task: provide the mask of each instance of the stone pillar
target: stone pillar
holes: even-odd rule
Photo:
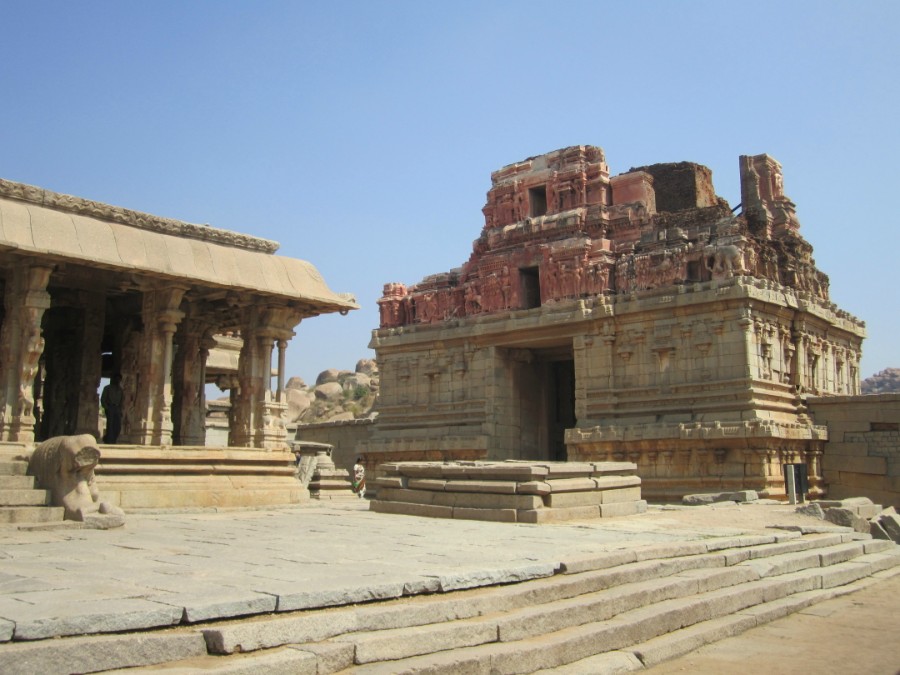
[[[179,326],[178,337],[178,348],[172,370],[173,387],[172,396],[172,406],[173,438],[175,445],[201,446],[205,444],[205,419],[206,415],[205,394],[205,370],[210,346],[216,343],[206,336],[207,330],[206,324],[195,320],[186,320]]]
[[[80,379],[75,434],[92,434],[97,440],[101,438],[101,431],[98,427],[99,415],[99,401],[98,392],[102,375],[102,345],[105,321],[105,297],[100,294],[84,294],[84,320],[82,330]]]
[[[46,291],[52,267],[33,265],[23,262],[12,267],[12,274],[7,280],[4,299],[5,314],[0,332],[0,440],[14,442],[34,442],[34,383],[44,346],[41,330],[41,324],[44,313],[50,305],[50,294]]]
[[[742,334],[743,342],[743,350],[744,376],[749,382],[758,378],[759,374],[757,370],[758,362],[757,352],[755,342],[754,324],[751,307],[741,307],[741,315],[737,322]]]
[[[186,287],[168,287],[161,289],[149,289],[144,292],[142,311],[142,331],[131,338],[138,343],[130,346],[132,364],[128,364],[130,372],[123,372],[126,390],[126,403],[121,442],[142,445],[171,445],[173,427],[171,415],[172,393],[171,379],[173,355],[173,338],[184,313],[178,309]]]
[[[291,329],[300,322],[299,312],[295,308],[276,306],[261,307],[254,305],[246,309],[241,334],[243,341],[238,370],[238,390],[232,395],[232,412],[229,445],[237,447],[255,447],[271,450],[287,448],[287,435],[284,420],[287,404],[277,399],[271,390],[272,354],[276,341],[285,343],[294,335]],[[282,346],[279,346],[280,375],[279,386],[283,388]]]
[[[286,354],[287,340],[281,339],[277,341],[278,351],[278,370],[276,400],[280,403],[284,402],[285,374],[286,363],[285,360]]]

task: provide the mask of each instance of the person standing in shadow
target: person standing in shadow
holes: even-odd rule
[[[106,430],[102,440],[106,444],[115,444],[121,431],[122,413],[124,394],[121,384],[121,374],[117,373],[112,376],[109,384],[103,390],[101,396],[101,405],[104,411],[106,418]]]

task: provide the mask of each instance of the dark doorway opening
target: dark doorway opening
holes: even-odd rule
[[[541,306],[541,296],[539,272],[539,267],[529,267],[527,268],[520,268],[520,281],[522,294],[523,308],[528,309],[536,308]]]
[[[529,216],[536,217],[545,215],[548,209],[547,204],[547,193],[546,186],[530,187],[528,191],[529,201]]]
[[[497,373],[501,376],[494,412],[495,433],[493,444],[497,458],[548,461],[567,461],[565,432],[576,425],[576,379],[572,345],[506,348],[499,352],[502,356]]]
[[[576,422],[575,409],[575,375],[574,360],[551,361],[549,388],[550,399],[548,409],[550,414],[549,425],[549,443],[550,459],[554,461],[567,461],[567,454],[565,440],[565,430],[575,426]]]

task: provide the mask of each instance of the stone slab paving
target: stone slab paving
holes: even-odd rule
[[[735,527],[675,528],[637,517],[615,521],[595,520],[563,525],[534,525],[438,520],[369,512],[365,503],[341,503],[272,510],[172,513],[151,515],[129,514],[125,527],[109,530],[70,529],[26,531],[9,526],[0,527],[0,641],[142,629],[268,612],[336,605],[397,596],[416,591],[450,590],[552,575],[563,560],[577,560],[602,552],[655,543],[664,544],[743,531]]]

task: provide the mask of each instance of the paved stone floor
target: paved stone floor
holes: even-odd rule
[[[564,526],[543,526],[426,519],[369,512],[364,502],[336,506],[314,505],[283,510],[129,515],[125,527],[109,530],[67,529],[24,531],[8,527],[0,530],[0,637],[15,624],[17,636],[33,639],[91,632],[100,624],[108,631],[172,625],[186,612],[191,621],[353,602],[400,595],[405,585],[447,589],[549,574],[560,560],[635,544],[681,540],[695,535],[665,532],[636,519],[631,526],[603,527],[598,522]]]
[[[708,507],[668,511],[653,510],[642,516],[551,525],[524,525],[397,516],[369,512],[365,503],[352,502],[273,510],[128,515],[126,527],[107,531],[68,529],[25,531],[8,526],[0,528],[0,635],[8,641],[14,621],[17,630],[31,638],[81,634],[98,630],[126,630],[174,624],[185,614],[194,621],[261,612],[352,602],[395,594],[405,586],[454,588],[545,574],[560,561],[642,544],[673,542],[759,530],[773,523],[788,524],[805,519],[784,506]],[[861,627],[865,634],[885,636],[864,647],[870,656],[889,670],[857,670],[851,661],[845,669],[828,671],[816,666],[816,672],[895,673],[900,666],[898,646],[900,583],[893,580],[873,586],[875,601],[855,602],[860,593],[830,602],[851,603],[853,620],[813,607],[796,618],[815,626],[831,625],[838,633],[832,642],[849,635],[847,620]],[[732,672],[745,672],[746,656],[723,656]],[[878,633],[884,615],[894,615],[890,634]],[[722,672],[716,664],[707,669],[682,665],[686,672]],[[808,652],[817,642],[799,643]],[[778,621],[755,632],[776,629]],[[753,671],[776,673],[775,667]]]

